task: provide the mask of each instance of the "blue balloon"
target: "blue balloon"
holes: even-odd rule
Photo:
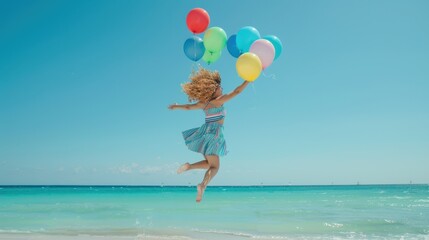
[[[283,47],[281,42],[279,38],[273,35],[268,35],[263,37],[263,39],[265,39],[271,42],[273,45],[275,49],[275,55],[274,59],[276,59],[280,56]]]
[[[231,36],[230,36],[227,42],[227,48],[231,56],[237,58],[241,55],[240,51],[237,47],[236,40],[236,34],[235,34]]]
[[[185,54],[189,59],[193,61],[197,61],[203,57],[205,51],[205,47],[204,46],[203,41],[200,37],[194,36],[189,38],[185,41],[183,48]]]
[[[253,42],[260,38],[260,34],[256,28],[250,26],[246,26],[246,27],[241,28],[237,34],[236,40],[237,46],[237,47],[240,51],[242,53],[248,52]]]

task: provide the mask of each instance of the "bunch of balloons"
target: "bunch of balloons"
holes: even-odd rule
[[[237,72],[240,77],[247,81],[253,81],[258,78],[262,70],[263,70],[272,64],[272,62],[280,56],[283,47],[279,38],[273,35],[268,35],[261,38],[260,34],[256,28],[249,26],[247,26],[240,29],[237,34],[230,36],[227,43],[227,47],[229,52],[233,57],[237,58],[236,67]]]
[[[218,60],[221,56],[221,52],[226,45],[227,39],[227,35],[223,29],[219,27],[212,27],[208,29],[207,28],[210,22],[210,17],[208,13],[204,9],[200,8],[193,8],[188,14],[186,20],[187,25],[189,29],[194,35],[186,40],[183,47],[186,56],[193,61],[197,61],[202,58],[205,62],[209,64],[214,62]],[[196,34],[202,33],[205,31],[203,39],[195,35]]]
[[[236,68],[238,75],[246,81],[253,81],[258,78],[262,70],[271,65],[273,61],[279,57],[282,51],[282,44],[279,38],[273,35],[261,36],[256,28],[249,26],[241,28],[238,33],[231,36],[227,39],[227,35],[223,29],[219,27],[212,27],[207,29],[210,22],[210,16],[203,8],[194,8],[187,14],[186,22],[189,29],[194,35],[186,40],[183,47],[186,56],[193,61],[197,61],[202,58],[208,64],[213,63],[220,58],[222,50],[226,45],[230,55],[237,59]],[[203,32],[205,31],[203,39],[195,35]]]

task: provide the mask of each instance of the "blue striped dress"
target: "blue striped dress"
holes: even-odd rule
[[[205,123],[201,127],[195,128],[190,129],[182,132],[185,143],[190,150],[196,152],[201,153],[204,155],[214,155],[223,156],[227,154],[226,144],[223,133],[223,124],[217,122],[225,118],[225,111],[223,105],[219,107],[215,107],[206,109],[208,103],[204,109],[206,117],[205,118]]]

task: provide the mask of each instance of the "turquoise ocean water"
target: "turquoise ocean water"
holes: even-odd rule
[[[358,186],[292,186],[208,187],[201,204],[195,203],[196,187],[78,186],[0,186],[0,235],[18,233],[27,234],[68,235],[141,236],[162,236],[163,239],[336,239],[429,239],[429,185],[362,185]]]

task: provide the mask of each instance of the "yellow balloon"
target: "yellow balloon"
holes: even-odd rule
[[[262,64],[259,58],[256,54],[248,52],[243,54],[242,54],[238,59],[236,63],[236,69],[239,76],[243,79],[247,81],[251,82],[257,79],[259,76],[262,70]]]

